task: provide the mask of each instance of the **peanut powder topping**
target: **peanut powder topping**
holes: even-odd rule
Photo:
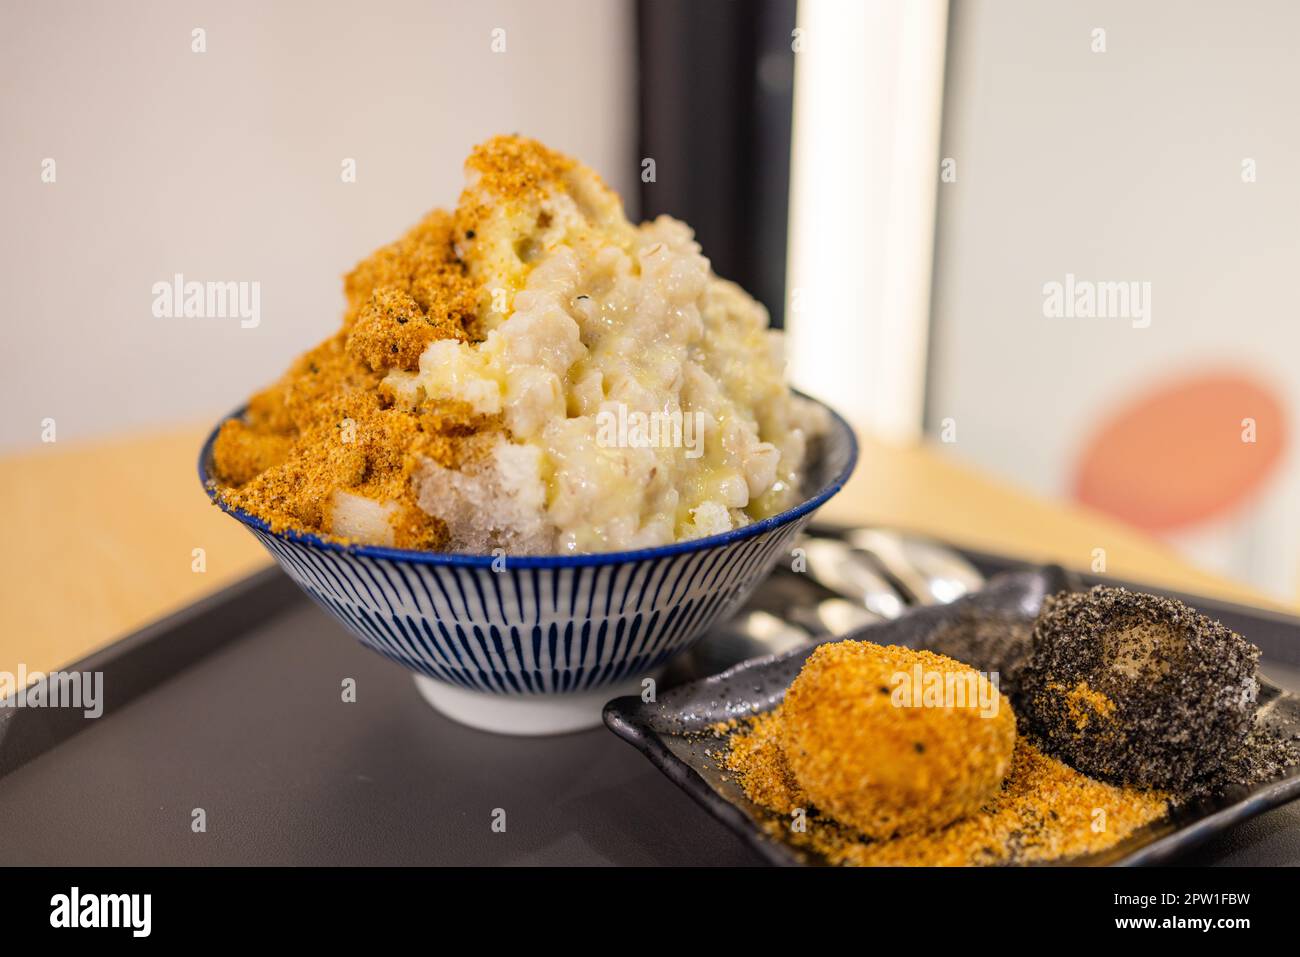
[[[740,288],[714,275],[688,227],[667,217],[636,226],[627,220],[617,196],[587,167],[530,139],[498,135],[474,149],[465,163],[467,182],[454,212],[434,210],[400,239],[376,251],[346,276],[343,328],[296,362],[279,382],[253,397],[243,417],[224,424],[214,445],[213,474],[222,502],[252,513],[276,531],[297,530],[352,543],[477,553],[568,554],[650,547],[727,531],[788,508],[802,497],[801,474],[810,442],[829,425],[824,410],[792,394],[784,382],[779,333],[769,329],[766,311]]]

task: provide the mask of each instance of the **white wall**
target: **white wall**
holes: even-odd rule
[[[631,0],[460,2],[103,3],[58,1],[4,5],[0,20],[0,324],[4,340],[0,448],[39,442],[42,418],[56,419],[59,441],[170,422],[212,419],[276,376],[291,358],[338,327],[342,308],[341,275],[372,249],[396,237],[430,208],[455,204],[464,156],[474,143],[498,132],[523,132],[584,159],[627,197],[636,183],[634,42]],[[151,286],[177,272],[189,279],[261,282],[261,325],[243,330],[237,320],[154,319]],[[206,28],[207,53],[191,53],[191,30]],[[340,182],[345,157],[357,159],[358,182]],[[506,53],[490,52],[491,30],[506,29]],[[56,160],[56,183],[40,182],[44,158]]]
[[[1300,256],[1300,134],[1295,94],[1300,90],[1300,4],[1285,0],[1222,3],[1217,0],[1091,0],[1087,3],[1044,3],[1037,0],[954,3],[942,153],[957,160],[958,181],[940,185],[929,418],[933,427],[950,416],[957,424],[953,453],[1049,494],[1065,494],[1078,444],[1104,409],[1174,371],[1226,364],[1242,366],[1278,391],[1291,411],[1291,447],[1300,439],[1300,377],[1294,373],[1300,342],[1294,279]],[[1151,325],[1142,329],[1122,320],[1053,320],[1044,318],[1042,286],[1069,273],[1088,279],[1148,281],[1152,284]],[[1284,592],[1296,581],[1276,560],[1247,566],[1227,561],[1232,570]],[[1267,510],[1300,491],[1292,457],[1291,469]],[[1256,159],[1258,182],[1242,183],[1242,158]],[[1094,28],[1105,29],[1106,53],[1091,52]]]

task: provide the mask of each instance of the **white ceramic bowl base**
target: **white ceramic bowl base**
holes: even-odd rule
[[[644,677],[658,677],[654,674],[629,679],[620,683],[587,691],[562,694],[502,695],[470,690],[416,674],[414,681],[419,692],[434,709],[458,723],[480,730],[501,734],[525,736],[555,735],[590,729],[601,725],[603,705],[614,697],[641,694]]]

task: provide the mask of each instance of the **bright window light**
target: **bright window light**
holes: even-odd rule
[[[787,321],[791,379],[799,387],[843,411],[853,423],[889,440],[906,441],[921,437],[936,190],[940,168],[939,143],[947,14],[947,0],[800,0],[798,18],[791,194]]]

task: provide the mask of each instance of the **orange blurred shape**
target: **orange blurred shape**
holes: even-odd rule
[[[1285,413],[1282,402],[1272,391],[1243,373],[1217,372],[1184,377],[1137,396],[1101,425],[1084,447],[1075,470],[1074,498],[1150,532],[1176,531],[1219,517],[1246,503],[1280,464],[1285,444]],[[1254,441],[1248,441],[1253,420]]]

